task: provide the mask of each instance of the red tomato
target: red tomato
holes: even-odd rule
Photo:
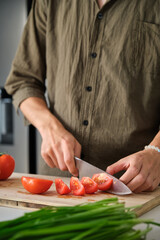
[[[96,192],[98,189],[98,185],[95,181],[88,177],[83,177],[81,180],[81,182],[83,185],[85,189],[85,192],[89,194],[92,193]]]
[[[107,173],[100,173],[98,174],[94,174],[92,178],[98,185],[98,189],[104,191],[105,191],[111,188],[111,187],[113,183],[113,179],[109,177]]]
[[[24,188],[31,193],[38,194],[46,192],[51,186],[53,182],[53,181],[45,179],[40,179],[32,177],[28,177],[22,176],[21,181]]]
[[[15,161],[13,157],[11,155],[3,153],[0,153],[0,180],[4,180],[8,178],[13,172],[15,167]]]
[[[70,188],[74,195],[80,196],[85,194],[85,189],[81,182],[80,182],[78,178],[74,177],[71,177],[70,182]]]
[[[59,194],[64,195],[70,193],[71,191],[67,185],[61,180],[63,179],[57,178],[59,179],[55,179],[55,183],[56,189]]]

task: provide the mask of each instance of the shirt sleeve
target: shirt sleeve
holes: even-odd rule
[[[12,64],[11,70],[7,79],[5,86],[6,90],[13,98],[13,103],[17,111],[22,101],[29,97],[37,97],[41,98],[45,100],[45,90],[46,68],[46,33],[47,11],[46,0],[40,0],[38,1],[34,0],[32,6],[32,7],[20,41],[16,54]]]

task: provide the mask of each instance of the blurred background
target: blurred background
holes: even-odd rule
[[[16,162],[15,172],[36,173],[38,172],[38,167],[37,160],[40,156],[39,155],[40,137],[33,126],[24,126],[23,116],[20,113],[19,117],[12,105],[12,101],[11,96],[7,95],[4,89],[4,85],[7,77],[10,71],[11,65],[17,49],[22,33],[25,24],[32,4],[32,0],[0,0],[0,152],[5,152],[13,156]]]

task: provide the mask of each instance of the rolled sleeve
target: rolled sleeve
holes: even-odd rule
[[[25,88],[23,89],[18,91],[14,94],[13,103],[14,106],[17,111],[18,111],[20,104],[26,99],[30,97],[37,97],[43,99],[45,102],[46,100],[44,94],[41,94],[43,93],[39,90],[32,88]]]
[[[26,99],[30,97],[37,97],[43,99],[46,103],[46,99],[44,95],[40,90],[32,88],[23,88],[25,89],[21,89],[14,94],[13,100],[13,104],[16,110],[17,114],[19,114],[19,107],[22,102]],[[24,123],[25,125],[29,125],[31,123],[26,118],[24,115]]]

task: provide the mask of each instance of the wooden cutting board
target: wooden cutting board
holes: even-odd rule
[[[80,204],[86,202],[92,202],[108,198],[114,197],[118,197],[121,202],[124,202],[126,207],[130,207],[138,205],[141,205],[141,207],[135,209],[138,216],[139,216],[147,212],[156,206],[160,205],[160,187],[153,192],[148,192],[141,194],[134,194],[123,196],[118,196],[103,192],[99,191],[94,194],[87,194],[84,196],[74,196],[70,194],[68,195],[61,195],[57,194],[55,188],[55,184],[53,183],[50,189],[46,193],[42,194],[32,194],[26,191],[23,187],[21,183],[21,176],[29,176],[39,178],[49,179],[54,181],[56,177],[50,176],[27,174],[13,173],[11,177],[4,181],[0,181],[0,206],[8,206],[20,208],[26,208],[35,209],[40,208],[46,206],[70,206]],[[69,185],[70,178],[62,178],[63,181]]]

